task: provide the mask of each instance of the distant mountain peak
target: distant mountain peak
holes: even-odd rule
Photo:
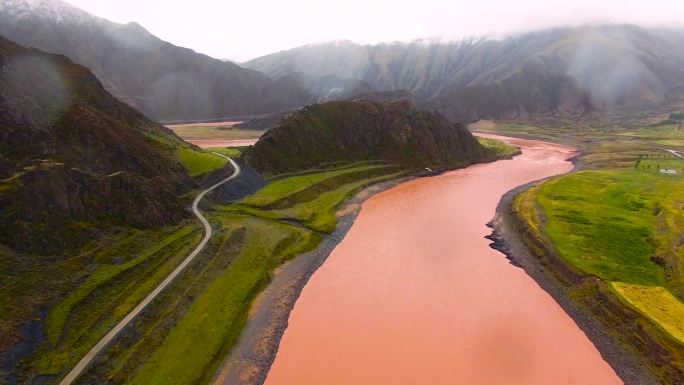
[[[175,46],[154,36],[138,23],[119,24],[92,15],[60,0],[0,0],[0,34],[21,44],[32,46],[47,52],[61,54],[91,69],[111,93],[155,119],[168,121],[199,120],[254,115],[298,107],[315,99],[296,81],[274,81],[264,74],[200,54],[190,49]]]
[[[352,43],[308,45],[251,60],[243,65],[277,78],[295,74],[322,79],[309,87],[325,95],[327,83],[332,89],[337,85],[322,80],[332,76],[336,78],[338,84],[351,79],[362,82],[379,92],[405,89],[415,95],[417,102],[442,112],[452,119],[466,121],[488,118],[524,118],[537,114],[569,115],[580,117],[598,114],[632,114],[684,103],[684,35],[677,29],[649,29],[629,24],[592,24],[575,27],[559,27],[516,35],[501,39],[475,38],[457,41],[437,40],[419,40],[407,43],[385,43],[373,45],[361,45]]]

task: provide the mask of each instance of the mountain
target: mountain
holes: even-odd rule
[[[45,253],[62,251],[82,243],[98,233],[102,224],[117,224],[141,227],[159,226],[174,221],[187,214],[177,196],[194,184],[176,157],[175,152],[185,144],[166,128],[152,121],[108,93],[89,70],[64,57],[21,46],[0,36],[0,158],[0,243],[24,252]]]
[[[367,100],[336,101],[313,105],[289,115],[278,125],[270,130],[252,147],[244,154],[247,161],[266,176],[323,167],[330,164],[375,160],[416,168],[430,167],[438,169],[462,167],[470,164],[493,159],[497,156],[483,147],[463,125],[449,122],[441,114],[416,109],[410,102],[406,100],[384,103]]]
[[[298,80],[285,78],[275,81],[256,71],[243,68],[233,63],[212,58],[185,48],[177,47],[154,36],[137,23],[119,24],[93,16],[60,0],[1,0],[0,5],[0,34],[18,43],[32,46],[47,52],[61,54],[91,69],[112,94],[154,119],[169,121],[192,120],[252,115],[298,107],[313,99],[302,87]]]
[[[415,95],[418,103],[438,110],[452,119],[471,121],[481,118],[522,118],[538,114],[581,116],[630,113],[666,107],[684,102],[684,34],[678,29],[646,29],[629,25],[601,25],[545,30],[499,40],[489,39],[472,39],[455,42],[424,42],[359,45],[346,41],[305,46],[269,55],[249,61],[243,66],[263,72],[274,78],[282,78],[294,73],[318,77],[333,76],[339,79],[353,79],[367,83],[378,91],[406,90]]]

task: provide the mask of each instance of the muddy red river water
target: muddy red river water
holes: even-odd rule
[[[350,231],[306,285],[291,314],[274,363],[266,380],[266,385],[423,385],[505,385],[609,385],[623,383],[586,336],[560,306],[522,270],[511,265],[502,253],[489,248],[487,223],[493,218],[497,204],[505,192],[528,182],[570,171],[573,166],[566,160],[575,153],[572,148],[541,142],[508,138],[507,142],[520,147],[523,154],[513,159],[478,165],[437,176],[413,180],[379,194],[366,201]]]
[[[195,145],[202,148],[225,147],[238,147],[254,145],[259,139],[186,139],[184,140]]]

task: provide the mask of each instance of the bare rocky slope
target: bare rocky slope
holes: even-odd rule
[[[112,94],[154,119],[168,121],[199,120],[232,116],[253,115],[301,106],[314,99],[302,86],[300,77],[286,77],[274,81],[264,74],[200,54],[188,49],[175,46],[152,35],[137,23],[119,24],[93,16],[60,0],[1,0],[0,5],[0,34],[14,41],[52,53],[62,54],[89,68]]]
[[[279,174],[361,161],[381,161],[414,169],[428,167],[439,169],[462,167],[475,163],[497,159],[496,155],[483,147],[463,125],[450,122],[439,113],[419,110],[406,100],[383,103],[367,100],[337,101],[313,105],[291,114],[269,131],[252,147],[246,152],[245,157],[249,163],[262,173],[269,175]]]
[[[175,156],[178,146],[186,146],[168,129],[147,119],[140,113],[110,95],[90,71],[62,56],[47,54],[35,49],[20,46],[0,36],[0,162],[0,243],[25,252],[47,253],[60,251],[75,246],[101,231],[99,224],[106,223],[146,227],[163,225],[186,215],[178,195],[193,183]]]
[[[599,25],[573,28],[560,28],[535,32],[500,40],[488,39],[473,39],[456,42],[423,42],[362,45],[346,42],[311,45],[268,55],[243,64],[278,79],[297,72],[313,76],[333,76],[338,79],[354,79],[364,82],[379,91],[406,90],[415,95],[417,102],[437,109],[452,120],[470,121],[482,118],[523,118],[536,114],[548,114],[574,116],[593,116],[607,114],[627,114],[666,107],[684,102],[684,35],[678,29],[647,29],[629,25]]]

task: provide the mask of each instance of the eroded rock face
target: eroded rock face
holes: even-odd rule
[[[436,168],[458,167],[492,159],[496,156],[480,145],[474,137],[460,124],[449,122],[440,113],[418,110],[408,101],[382,103],[366,100],[330,102],[311,106],[288,116],[277,126],[265,134],[254,147],[247,152],[246,156],[250,164],[263,173],[276,174],[320,167],[330,164],[372,160],[377,160],[413,168],[431,167]]]
[[[176,220],[186,214],[176,194],[193,183],[173,154],[182,143],[171,131],[149,120],[105,91],[101,84],[91,72],[66,58],[23,47],[0,37],[0,152],[0,242],[23,251],[38,252],[55,252],[78,244],[97,231],[98,224],[109,223],[146,227],[160,225]]]

